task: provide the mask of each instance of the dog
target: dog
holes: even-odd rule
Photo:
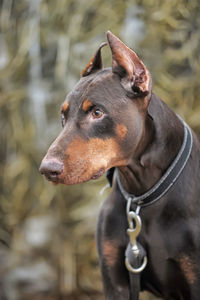
[[[83,71],[81,79],[74,88],[67,96],[61,108],[61,114],[63,130],[50,147],[40,166],[40,171],[49,180],[56,184],[61,183],[67,185],[77,184],[98,178],[110,170],[109,181],[113,185],[111,194],[105,202],[100,212],[97,230],[97,244],[106,300],[114,300],[138,299],[138,295],[134,294],[132,283],[136,282],[133,275],[126,267],[124,262],[125,252],[130,241],[127,231],[130,224],[127,218],[127,201],[129,201],[129,210],[135,213],[138,206],[141,210],[137,214],[142,222],[142,227],[136,241],[146,252],[147,263],[139,278],[140,290],[147,290],[164,299],[185,300],[200,300],[200,141],[196,134],[160,99],[152,91],[152,81],[150,73],[140,58],[118,38],[109,31],[107,35],[108,42],[112,55],[112,68],[102,68],[101,50],[107,43],[102,44]],[[132,219],[133,231],[137,220]],[[138,253],[142,251],[137,247]]]

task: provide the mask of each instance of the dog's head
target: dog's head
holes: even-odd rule
[[[82,73],[82,77],[75,87],[67,96],[61,108],[61,115],[63,130],[50,147],[40,166],[40,172],[45,175],[48,179],[56,183],[71,184],[79,183],[98,178],[106,172],[109,168],[116,166],[126,166],[132,154],[136,154],[141,142],[143,136],[148,104],[151,96],[151,80],[149,72],[137,55],[109,31],[107,34],[108,41],[112,54],[112,68],[102,69],[101,48],[107,44],[105,43],[101,45]]]

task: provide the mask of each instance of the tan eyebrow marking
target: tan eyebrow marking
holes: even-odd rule
[[[82,105],[82,108],[85,112],[90,109],[93,105],[91,101],[87,99],[85,100],[84,101]]]
[[[61,109],[62,112],[65,112],[69,107],[69,102],[67,101],[65,101],[62,106]]]
[[[116,131],[117,136],[121,139],[122,139],[126,136],[127,132],[127,127],[125,125],[121,124],[117,124],[115,131]]]

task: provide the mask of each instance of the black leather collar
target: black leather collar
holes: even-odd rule
[[[118,185],[121,192],[125,199],[127,200],[131,198],[133,203],[139,206],[147,206],[159,200],[163,196],[167,193],[167,192],[173,185],[183,170],[189,158],[192,149],[193,141],[192,134],[190,129],[186,123],[182,120],[184,127],[184,138],[183,143],[175,159],[161,178],[151,189],[142,195],[138,196],[133,195],[128,193],[124,188],[121,182],[117,169],[113,168],[108,171],[107,177],[110,184],[112,185],[112,179],[115,171]]]

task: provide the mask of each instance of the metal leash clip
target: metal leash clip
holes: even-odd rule
[[[130,262],[130,257],[133,262],[140,260],[141,256],[141,252],[140,250],[141,244],[138,248],[138,244],[136,239],[139,234],[140,233],[142,224],[141,219],[139,215],[140,207],[138,206],[136,210],[136,212],[130,210],[131,204],[132,199],[130,198],[128,199],[127,208],[127,217],[129,225],[129,227],[127,230],[130,240],[130,246],[132,247],[128,247],[127,251],[129,251],[128,254],[125,259],[125,263],[126,267],[130,272],[135,273],[140,273],[146,266],[147,262],[147,258],[146,254],[143,258],[143,261],[141,266],[137,268],[132,267],[131,263]]]

